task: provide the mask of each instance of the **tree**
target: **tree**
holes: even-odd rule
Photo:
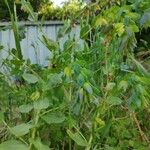
[[[27,18],[27,14],[21,10],[21,6],[19,2],[21,0],[7,0],[10,8],[13,12],[14,4],[15,2],[16,4],[17,11],[18,17],[18,18],[22,20],[22,19],[26,19]],[[3,21],[8,20],[9,20],[10,16],[9,11],[5,3],[5,0],[1,0],[0,7],[0,20],[5,20]],[[50,3],[50,1],[48,0],[29,0],[29,1],[31,4],[35,12],[38,12],[41,6],[44,4]]]
[[[4,0],[1,0],[0,9],[0,21],[2,19],[3,20],[7,20],[9,17],[9,12]],[[8,4],[9,3],[11,9],[13,9],[13,6],[14,0],[8,0]]]

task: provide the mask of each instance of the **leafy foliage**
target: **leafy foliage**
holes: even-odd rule
[[[0,120],[2,131],[0,149],[6,150],[11,148],[16,149],[44,150],[53,149],[84,149],[89,150],[104,149],[102,150],[117,149],[122,150],[131,149],[144,150],[149,149],[150,143],[150,128],[149,117],[150,111],[149,107],[150,91],[149,93],[150,83],[150,76],[149,67],[144,67],[149,62],[149,57],[141,57],[140,48],[137,42],[139,40],[137,35],[143,30],[143,27],[146,31],[149,26],[149,19],[147,19],[149,0],[129,0],[127,1],[114,1],[104,8],[99,7],[97,13],[94,11],[87,13],[98,5],[99,1],[96,2],[87,7],[80,12],[80,39],[70,36],[73,21],[66,21],[64,26],[58,33],[57,41],[53,41],[42,34],[41,42],[51,51],[52,57],[50,60],[50,66],[43,68],[41,66],[33,65],[18,58],[18,55],[10,52],[11,59],[5,60],[1,67],[9,69],[8,73],[1,72],[0,77],[0,103],[1,107]],[[37,21],[37,15],[27,1],[23,0],[22,4],[32,18],[32,21]],[[59,41],[66,34],[69,38],[61,48]],[[145,45],[145,52],[149,52],[148,40],[144,42],[141,40]],[[106,1],[102,1],[102,6],[107,4]],[[78,41],[82,41],[80,45]]]

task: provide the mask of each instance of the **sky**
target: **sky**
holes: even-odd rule
[[[63,2],[69,1],[67,0],[52,0],[54,3],[54,5],[59,6],[61,6]]]

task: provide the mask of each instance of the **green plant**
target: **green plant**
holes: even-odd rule
[[[144,150],[149,148],[150,124],[148,120],[150,111],[149,107],[150,91],[149,93],[150,83],[150,73],[136,57],[137,41],[136,36],[142,29],[150,27],[149,20],[146,16],[149,15],[148,7],[149,1],[145,0],[140,3],[136,1],[128,1],[127,3],[115,5],[113,3],[108,8],[102,9],[100,14],[90,13],[85,17],[82,10],[79,14],[81,15],[80,32],[80,38],[72,37],[70,32],[74,22],[70,21],[66,21],[65,25],[58,33],[57,41],[53,41],[49,39],[43,34],[41,41],[52,53],[52,58],[48,67],[44,68],[39,66],[35,66],[18,58],[18,56],[10,52],[10,55],[14,58],[11,60],[6,60],[4,64],[10,71],[10,75],[1,74],[0,78],[2,82],[0,87],[8,87],[7,90],[0,88],[0,93],[5,93],[2,98],[6,100],[1,103],[5,106],[0,114],[0,120],[9,134],[6,138],[2,137],[3,141],[0,145],[0,149],[6,150],[12,147],[17,150],[24,149],[34,150],[63,149],[76,149],[97,150],[101,149],[105,150],[116,149],[120,150],[133,149]],[[22,4],[32,18],[32,21],[37,21],[37,15],[26,0],[22,0]],[[23,80],[18,84],[10,82],[11,76],[18,74]],[[61,50],[59,41],[65,35],[69,35]],[[145,45],[148,52],[149,46]],[[19,65],[19,67],[14,67],[14,64]],[[41,24],[39,28],[42,34]],[[9,110],[8,116],[5,114]],[[10,101],[9,94],[11,97],[11,104]],[[91,14],[94,16],[92,19]]]

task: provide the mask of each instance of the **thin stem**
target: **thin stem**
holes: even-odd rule
[[[91,132],[90,138],[88,142],[88,145],[85,150],[90,150],[91,148],[91,146],[93,138],[92,134]]]
[[[69,95],[69,104],[71,102],[72,98],[72,88],[70,84]],[[73,150],[72,149],[71,139],[69,137],[69,150]],[[71,115],[71,111],[69,106],[69,117]],[[71,129],[70,122],[69,124],[69,131]]]
[[[133,113],[132,111],[131,116],[132,118],[135,122],[141,136],[142,140],[148,142],[146,143],[150,144],[150,142],[148,138],[142,129],[138,120],[134,111]]]
[[[32,131],[32,135],[31,136],[34,141],[36,135],[37,129],[37,127],[36,127],[38,123],[40,115],[38,114],[40,114],[40,110],[35,110],[34,112],[35,114],[35,118],[34,116],[35,120],[34,126],[35,124],[35,126]],[[29,150],[32,150],[33,145],[34,144],[30,143],[30,147]]]

